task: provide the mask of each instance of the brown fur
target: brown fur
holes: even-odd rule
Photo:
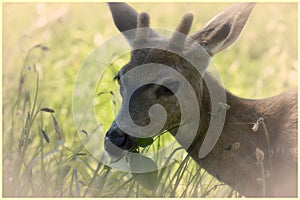
[[[275,197],[297,196],[297,99],[297,90],[292,90],[274,97],[261,100],[250,100],[237,97],[227,91],[227,103],[230,107],[226,114],[226,121],[221,135],[217,143],[211,152],[203,159],[199,159],[198,154],[201,144],[201,139],[189,153],[197,163],[218,179],[233,187],[243,195],[255,197],[262,196],[262,186],[257,182],[257,178],[262,177],[260,168],[258,167],[255,155],[256,148],[260,148],[265,153],[264,166],[269,176],[266,180],[266,196]],[[252,131],[253,124],[259,117],[263,117],[270,138],[271,148],[271,152],[272,170],[270,170],[267,143],[264,129],[261,125],[256,133]],[[209,114],[205,114],[210,110],[206,105],[211,105],[208,103],[202,103],[202,116],[206,116],[206,118],[202,117],[201,123],[204,130],[199,130],[198,134],[202,134],[208,125],[209,119]],[[240,148],[234,151],[225,149],[236,142],[240,142]],[[204,94],[202,102],[208,102],[209,98],[208,91],[204,89]]]

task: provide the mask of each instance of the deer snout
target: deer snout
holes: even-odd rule
[[[127,134],[120,129],[114,124],[113,124],[109,130],[107,132],[105,137],[104,146],[105,150],[111,157],[115,158],[119,158],[123,156],[126,152],[126,150],[129,151],[133,149],[136,145],[136,138]]]

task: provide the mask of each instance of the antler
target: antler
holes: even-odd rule
[[[182,18],[174,33],[171,38],[169,42],[169,48],[173,50],[182,51],[184,47],[185,39],[186,41],[186,36],[189,34],[193,20],[193,14],[191,13],[186,13]]]
[[[135,41],[136,42],[146,41],[149,36],[149,28],[150,18],[148,14],[144,12],[143,12],[139,14],[137,18],[137,28],[136,32]]]

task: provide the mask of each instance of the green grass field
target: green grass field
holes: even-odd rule
[[[3,103],[2,155],[2,174],[3,196],[8,197],[217,197],[234,197],[239,195],[212,177],[195,164],[193,160],[184,154],[184,150],[179,149],[183,156],[167,167],[150,174],[133,174],[116,170],[99,163],[83,145],[78,134],[85,134],[77,131],[73,119],[72,98],[76,75],[87,57],[96,47],[118,33],[113,23],[108,7],[102,3],[3,3],[3,45],[2,90]],[[297,51],[297,20],[298,12],[296,3],[258,3],[253,11],[247,24],[240,38],[232,47],[217,55],[212,60],[222,78],[226,88],[233,93],[244,98],[266,98],[297,86],[297,72],[298,68]],[[130,3],[136,10],[149,12],[151,19],[151,26],[157,28],[174,29],[185,11],[193,11],[195,17],[191,32],[198,30],[212,17],[231,4],[213,3]],[[106,129],[112,121],[117,111],[111,111],[111,103],[100,105],[95,109],[103,109],[106,114],[101,131],[105,134]],[[115,63],[117,69],[128,60],[126,56]],[[41,111],[41,108],[52,108],[55,112],[51,114],[51,110]],[[99,141],[99,149],[103,149],[103,141]],[[106,87],[115,87],[112,83],[107,82]],[[100,111],[98,119],[103,120]]]

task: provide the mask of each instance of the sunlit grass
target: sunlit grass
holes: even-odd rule
[[[156,177],[159,182],[156,190],[151,190],[138,178],[129,173],[117,171],[100,163],[85,149],[80,140],[77,131],[73,121],[72,104],[72,94],[77,72],[91,51],[98,45],[118,33],[114,26],[107,6],[101,3],[85,4],[65,4],[51,3],[47,4],[23,3],[3,3],[3,10],[3,120],[2,125],[3,195],[26,197],[34,196],[51,197],[190,197],[238,196],[229,188],[224,186],[197,166],[191,158],[183,157],[167,167],[158,171]],[[291,3],[281,4],[258,4],[250,17],[249,21],[238,42],[212,59],[219,72],[227,89],[237,95],[247,98],[262,98],[271,96],[297,86],[297,5]],[[192,31],[198,30],[212,17],[230,4],[161,3],[157,4],[131,3],[137,10],[150,12],[152,27],[173,29],[177,24],[182,14],[187,11],[192,11],[195,15]],[[107,100],[96,105],[95,110],[102,109],[104,113],[109,113],[103,126],[103,130],[107,129],[117,112],[118,103],[114,108],[110,94],[103,94]],[[126,56],[115,62],[116,69],[128,61]],[[112,86],[112,92],[115,88],[113,81],[109,82],[113,72],[106,80],[107,87]],[[40,108],[52,108],[55,112],[51,114],[40,110]],[[103,91],[98,87],[95,92],[95,96]],[[100,111],[98,121],[104,121]],[[99,148],[103,148],[103,141],[99,141]],[[58,126],[63,138],[58,137],[59,132]],[[176,153],[184,153],[181,148]],[[45,134],[50,138],[48,144]],[[53,123],[53,115],[57,123]],[[116,92],[116,98],[120,98]]]

